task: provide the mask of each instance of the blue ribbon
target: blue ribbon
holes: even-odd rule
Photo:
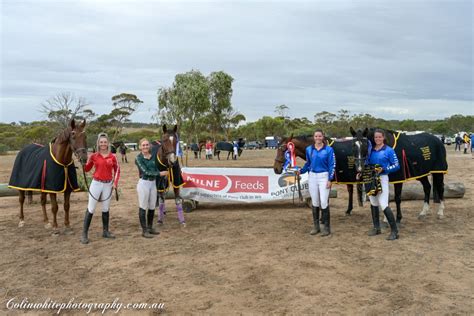
[[[180,143],[178,134],[176,134],[176,139],[177,137],[176,144],[176,154],[178,157],[182,157],[183,156],[183,152],[180,146]]]
[[[287,149],[284,154],[285,158],[285,161],[283,167],[283,169],[286,173],[287,167],[291,165],[291,160],[290,153]]]

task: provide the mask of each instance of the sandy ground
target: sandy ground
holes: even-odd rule
[[[186,215],[188,226],[185,230],[179,229],[173,201],[167,200],[168,217],[159,237],[150,240],[140,237],[135,187],[137,173],[134,163],[122,164],[121,202],[112,201],[111,230],[118,236],[114,241],[101,238],[101,216],[94,216],[90,232],[91,243],[85,246],[79,243],[87,197],[85,193],[72,194],[71,221],[74,234],[55,237],[43,227],[38,195],[34,204],[26,206],[26,226],[18,228],[18,202],[16,197],[1,197],[0,212],[1,246],[0,251],[0,295],[3,300],[0,313],[8,312],[6,302],[14,297],[16,303],[25,297],[31,302],[42,302],[48,298],[61,302],[75,301],[110,303],[117,297],[122,303],[165,303],[163,314],[330,314],[472,314],[474,289],[473,238],[473,188],[474,160],[468,155],[453,152],[453,146],[448,146],[449,173],[446,181],[461,181],[467,186],[465,198],[447,200],[444,220],[436,219],[436,209],[423,221],[416,219],[422,207],[422,201],[403,201],[404,223],[398,242],[385,241],[386,231],[378,237],[367,237],[371,222],[368,204],[361,208],[356,206],[351,217],[344,216],[348,197],[344,186],[337,186],[339,197],[331,200],[333,236],[326,238],[310,235],[311,209],[294,206],[291,201],[256,205],[234,205],[222,207],[218,205],[200,204],[199,209]],[[239,161],[209,161],[189,159],[189,166],[271,166],[275,155],[273,150],[245,151]],[[0,183],[7,183],[15,156],[1,156],[0,161]],[[64,229],[62,209],[59,213],[60,228]],[[154,314],[149,310],[141,310],[142,314]],[[134,314],[139,312],[128,310],[123,314]],[[42,311],[50,315],[54,311]]]

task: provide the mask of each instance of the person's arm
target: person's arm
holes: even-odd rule
[[[92,168],[94,166],[94,162],[95,154],[92,154],[89,158],[85,166],[84,165],[84,170],[85,172],[89,172]]]
[[[113,159],[114,179],[114,187],[117,188],[119,179],[120,177],[120,167],[117,160],[115,156],[112,157],[114,157]]]
[[[311,150],[308,150],[308,148],[306,148],[306,162],[302,169],[300,170],[300,174],[304,174],[304,173],[308,172],[311,164]]]
[[[156,176],[160,173],[158,171],[149,169],[143,161],[144,158],[140,156],[137,156],[135,160],[135,163],[139,169],[142,175],[143,174],[146,176]]]
[[[336,167],[336,162],[334,150],[330,147],[331,149],[328,154],[328,179],[329,181],[333,181],[335,173]]]
[[[400,169],[398,158],[395,152],[392,148],[388,147],[391,149],[387,150],[387,156],[389,163],[385,168],[388,174],[389,173],[395,172]]]

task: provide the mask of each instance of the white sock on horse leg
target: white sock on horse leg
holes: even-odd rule
[[[442,219],[444,216],[444,207],[445,209],[444,201],[440,201],[438,208],[438,212],[437,213],[438,219]]]
[[[421,214],[420,212],[419,216],[424,216],[430,213],[430,207],[428,203],[424,202],[423,208]]]

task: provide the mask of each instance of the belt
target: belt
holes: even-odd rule
[[[101,180],[94,178],[93,180],[98,182],[105,183],[110,183],[113,181],[111,180]]]
[[[142,176],[141,179],[151,181],[155,181],[156,179],[156,177],[150,176]]]

